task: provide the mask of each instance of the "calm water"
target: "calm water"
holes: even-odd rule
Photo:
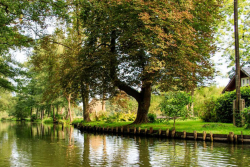
[[[57,167],[66,166],[123,166],[177,166],[250,166],[250,145],[236,145],[224,143],[197,142],[193,141],[175,140],[134,137],[110,135],[83,133],[72,127],[65,127],[50,125],[34,124],[17,122],[0,122],[0,167],[19,166]]]

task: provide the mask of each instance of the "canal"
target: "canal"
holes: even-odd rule
[[[195,141],[191,140],[178,140],[154,138],[147,138],[136,136],[125,136],[97,134],[80,132],[72,127],[62,127],[62,125],[54,125],[36,124],[21,122],[0,122],[0,167],[17,166],[23,167],[26,166],[47,167],[70,166],[120,166],[175,166],[250,166],[250,145],[245,144],[243,145],[240,144],[236,145],[227,143]]]

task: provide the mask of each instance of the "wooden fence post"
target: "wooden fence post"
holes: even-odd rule
[[[183,139],[187,138],[186,137],[186,131],[183,131]]]
[[[147,133],[147,128],[145,128],[145,136]]]
[[[149,135],[150,134],[154,133],[153,132],[153,127],[150,127]]]
[[[171,137],[174,138],[175,136],[175,132],[176,132],[174,128],[171,132]]]
[[[118,127],[116,127],[116,133],[118,133]]]
[[[243,139],[243,132],[241,130],[241,138],[242,144],[244,140]]]
[[[213,142],[213,135],[211,131],[210,134],[210,141]]]
[[[238,141],[238,136],[236,135],[234,135],[234,140],[236,144]]]
[[[166,136],[169,137],[169,129],[167,129],[166,132]]]
[[[197,132],[196,131],[192,132],[194,133],[194,140],[198,139],[197,138]]]
[[[140,134],[141,128],[139,126],[138,130],[139,135]]]
[[[160,130],[159,128],[158,133],[161,137],[161,129]]]
[[[136,127],[134,127],[134,134],[136,134]]]
[[[127,133],[129,133],[130,132],[130,128],[128,126],[127,128]]]
[[[233,142],[234,138],[232,137],[234,137],[234,133],[233,132],[229,132],[228,139],[229,142]]]
[[[203,131],[203,141],[207,140],[206,139],[206,131]]]
[[[121,128],[121,133],[123,133],[123,125]]]

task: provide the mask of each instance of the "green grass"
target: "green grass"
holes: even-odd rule
[[[242,131],[244,135],[250,135],[250,129],[246,129],[243,127],[236,127],[232,125],[234,124],[228,123],[224,123],[204,122],[199,119],[196,120],[176,120],[176,126],[175,128],[177,132],[181,132],[184,131],[192,133],[193,131],[197,131],[199,133],[203,133],[201,132],[206,131],[208,133],[212,132],[214,134],[229,134],[229,132],[233,132],[238,135],[241,134],[241,130]],[[131,122],[121,122],[107,123],[99,121],[85,123],[78,120],[79,121],[74,121],[74,123],[81,123],[86,126],[86,125],[91,126],[103,126],[108,127],[106,126],[113,127],[122,126],[141,127],[141,129],[145,129],[145,128],[149,129],[151,127],[156,130],[160,129],[164,130],[168,129],[172,129],[173,125],[173,121],[172,120],[167,123],[153,123],[134,125],[129,125],[133,123]]]

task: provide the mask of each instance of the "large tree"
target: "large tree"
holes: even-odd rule
[[[213,34],[217,23],[220,0],[211,1],[197,0],[182,1],[178,0],[149,1],[139,0],[133,1],[125,0],[115,1],[117,0],[105,1],[89,0],[82,3],[81,19],[87,38],[85,42],[85,48],[92,51],[92,55],[98,55],[101,66],[99,67],[100,71],[105,71],[105,78],[109,80],[113,86],[117,87],[136,99],[138,103],[137,119],[133,123],[142,123],[147,122],[147,115],[150,105],[152,86],[159,83],[161,90],[166,90],[174,88],[189,88],[196,84],[201,83],[204,78],[210,77],[213,73],[212,64],[210,61],[210,56],[215,50]]]

